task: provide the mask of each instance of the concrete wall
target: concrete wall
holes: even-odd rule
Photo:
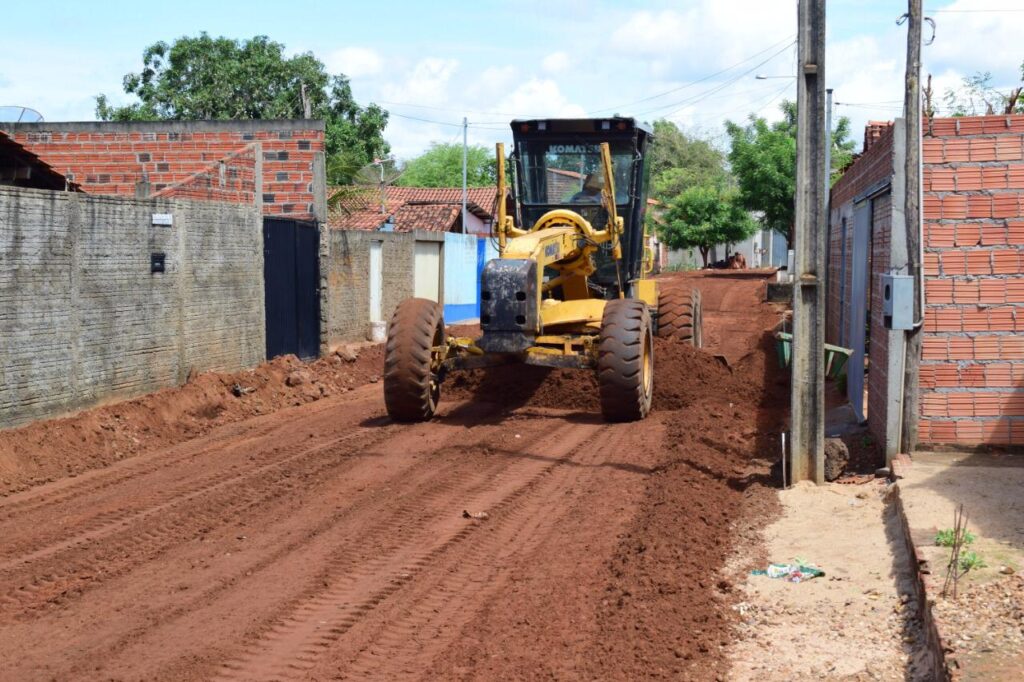
[[[243,120],[236,121],[69,122],[55,123],[0,123],[0,129],[91,194],[136,196],[136,184],[145,179],[154,194],[203,172],[222,158],[244,151],[255,142],[261,146],[261,196],[264,214],[326,221],[326,211],[318,211],[315,203],[327,200],[324,163],[325,123],[319,120]]]
[[[326,259],[321,265],[321,273],[326,282],[327,294],[324,300],[324,328],[328,346],[344,342],[368,340],[370,330],[370,244],[375,241],[382,243],[383,283],[382,320],[389,320],[400,301],[414,295],[414,245],[417,240],[443,241],[444,233],[419,232],[403,233],[350,230],[326,230],[329,245]]]
[[[388,321],[401,300],[414,295],[415,276],[414,253],[416,241],[441,242],[441,295],[446,323],[455,323],[479,317],[479,278],[484,264],[498,254],[491,240],[473,235],[419,231],[402,233],[355,230],[326,230],[329,247],[325,258],[320,264],[326,294],[323,299],[322,318],[326,349],[341,343],[367,340],[370,332],[370,243],[382,242],[383,283],[382,319]]]
[[[0,377],[0,428],[83,408],[105,399],[130,397],[183,382],[191,370],[234,370],[262,362],[265,344],[263,299],[262,222],[257,205],[157,200],[138,200],[39,190],[0,188]],[[152,253],[165,253],[165,273],[150,273]],[[172,214],[172,227],[153,226],[153,213]]]

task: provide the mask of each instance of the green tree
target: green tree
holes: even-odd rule
[[[651,171],[651,193],[653,197],[666,202],[693,186],[729,184],[732,180],[726,166],[724,153],[707,141],[684,133],[676,124],[666,120],[658,120],[653,123],[654,141],[646,158]]]
[[[426,152],[408,161],[404,166],[403,172],[396,184],[403,186],[436,187],[462,187],[462,167],[463,149],[461,144],[433,143]],[[467,148],[467,186],[482,186],[493,185],[497,179],[495,158],[493,152],[484,146],[472,145]]]
[[[1024,113],[1024,101],[1021,97],[1022,89],[1018,86],[1003,92],[992,86],[992,74],[988,72],[976,72],[973,76],[963,77],[961,87],[947,89],[943,97],[944,103],[950,114],[956,117],[982,115]],[[1024,76],[1024,63],[1020,67]]]
[[[751,115],[744,127],[727,120],[726,128],[732,142],[728,158],[738,183],[741,202],[746,209],[762,213],[761,223],[766,227],[787,235],[791,244],[795,209],[796,143],[797,116],[795,102],[785,101],[781,104],[783,119],[770,124],[763,118]],[[832,138],[832,183],[839,178],[837,171],[846,167],[852,159],[854,142],[850,137],[850,123],[848,117],[840,117],[835,123]]]
[[[389,147],[382,134],[389,115],[375,103],[362,108],[355,100],[348,79],[342,74],[328,75],[323,64],[310,52],[286,58],[283,45],[263,36],[241,41],[222,37],[214,38],[203,32],[199,36],[179,38],[171,44],[160,41],[143,50],[143,67],[140,72],[127,74],[123,80],[124,91],[140,101],[123,106],[112,106],[105,95],[96,96],[96,115],[101,120],[163,120],[303,118],[307,101],[312,117],[324,119],[326,128],[325,141],[330,183],[347,183],[361,166],[388,153]]]
[[[711,248],[718,244],[727,244],[739,242],[753,235],[757,230],[757,224],[741,204],[740,196],[736,190],[717,186],[692,186],[670,201],[658,229],[660,239],[672,249],[682,249],[697,248],[701,254],[704,266],[708,266],[708,256]]]

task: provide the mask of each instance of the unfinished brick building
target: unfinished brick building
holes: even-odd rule
[[[923,231],[925,295],[922,348],[918,393],[920,400],[919,438],[922,445],[1024,445],[1024,315],[1024,203],[1024,115],[926,119],[923,140]],[[902,186],[902,122],[869,126],[865,150],[833,188],[830,226],[828,340],[854,348],[860,356],[851,363],[848,395],[856,406],[866,405],[868,427],[890,455],[898,449],[902,400],[903,332],[885,329],[882,318],[879,279],[883,273],[907,272],[901,198]],[[856,367],[867,356],[866,400],[860,398]]]
[[[66,123],[5,123],[0,125],[14,140],[91,194],[166,198],[183,197],[235,201],[254,193],[265,215],[311,220],[317,214],[317,197],[327,194],[324,173],[324,122],[317,120],[247,120],[239,121],[70,122]]]

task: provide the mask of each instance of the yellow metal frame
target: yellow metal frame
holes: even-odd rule
[[[535,346],[526,350],[527,356],[552,356],[578,357],[592,363],[596,356],[596,335],[600,328],[606,300],[591,297],[587,279],[596,271],[593,257],[602,244],[612,243],[611,254],[616,263],[622,259],[621,236],[624,230],[623,218],[617,214],[613,168],[609,144],[600,143],[601,160],[604,179],[601,201],[609,216],[606,225],[599,230],[577,212],[566,209],[556,209],[544,214],[528,230],[517,227],[512,216],[507,215],[505,198],[507,193],[504,144],[496,144],[498,204],[495,228],[500,258],[532,260],[536,262],[539,321]],[[657,307],[658,291],[656,282],[645,278],[650,271],[645,263],[640,280],[634,283],[638,298],[653,307]],[[450,351],[480,355],[484,354],[469,338],[448,339]],[[558,275],[545,281],[545,268],[556,270]],[[561,288],[563,299],[555,299],[552,295],[557,286]],[[620,297],[625,295],[620,285]]]

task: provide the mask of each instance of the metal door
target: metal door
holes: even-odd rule
[[[440,301],[440,277],[441,271],[440,264],[441,242],[427,241],[416,241],[415,245],[414,260],[414,296],[418,298],[424,298],[436,301]]]
[[[868,304],[869,250],[871,246],[871,221],[872,217],[871,200],[866,200],[856,205],[854,211],[854,227],[851,280],[849,327],[847,337],[849,346],[853,351],[847,370],[847,396],[859,420],[865,420],[863,405],[864,397],[864,378],[865,340]]]
[[[376,241],[370,244],[369,270],[370,274],[369,283],[369,314],[371,322],[382,322],[382,299],[383,295],[382,258],[382,242]]]
[[[315,223],[273,218],[263,218],[266,343],[267,359],[286,354],[294,354],[303,359],[314,359],[319,353],[320,320],[319,281],[319,231]]]

